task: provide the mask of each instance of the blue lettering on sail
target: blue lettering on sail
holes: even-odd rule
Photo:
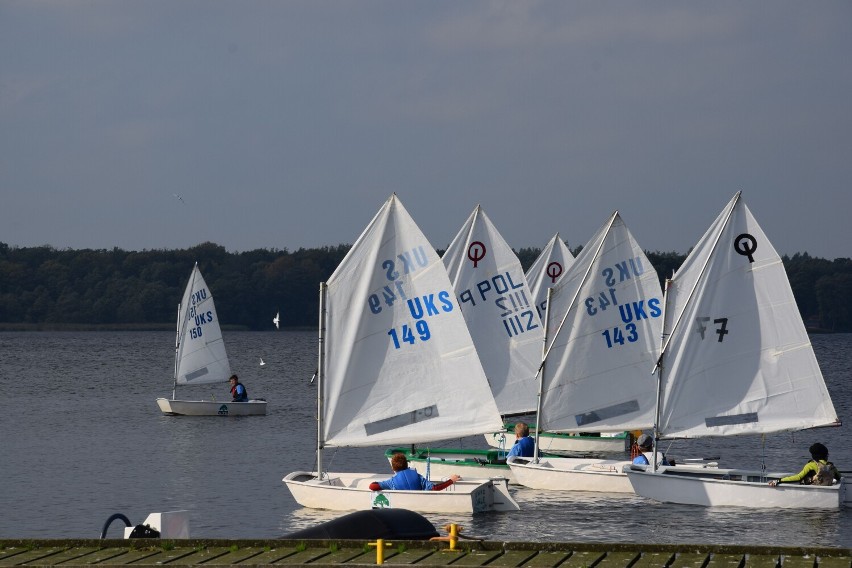
[[[660,300],[657,298],[650,298],[646,304],[645,300],[619,305],[619,311],[623,323],[629,323],[632,321],[638,321],[644,319],[659,317],[662,313],[660,306]]]
[[[441,291],[437,295],[438,304],[436,304],[435,294],[429,294],[407,300],[407,304],[411,315],[416,321],[425,317],[438,315],[452,311],[453,305],[449,298],[449,292],[445,291]]]
[[[404,348],[405,344],[412,345],[430,340],[432,333],[426,318],[438,316],[454,311],[454,305],[449,291],[443,290],[436,293],[427,294],[405,300],[410,314],[415,321],[414,325],[404,324],[399,328],[389,329],[388,334],[395,349]]]
[[[511,273],[507,271],[503,273],[482,281],[476,284],[471,288],[463,291],[459,293],[459,302],[463,305],[467,303],[472,306],[476,306],[478,302],[484,302],[489,301],[490,297],[503,295],[512,290],[516,290],[525,287],[525,282],[521,279],[512,277]],[[518,280],[517,284],[514,280]]]
[[[641,257],[636,257],[616,263],[614,267],[607,267],[600,273],[604,278],[605,286],[612,287],[618,283],[623,282],[632,278],[641,276],[645,272]]]
[[[377,293],[371,294],[368,298],[368,304],[373,314],[378,314],[382,312],[382,303],[391,308],[397,299],[406,301],[407,297],[403,281],[397,280],[390,284],[383,286]]]
[[[422,245],[410,250],[402,252],[392,259],[386,259],[379,264],[386,278],[390,283],[381,287],[375,292],[369,295],[367,300],[368,306],[373,314],[380,314],[384,306],[391,308],[396,300],[407,300],[407,294],[403,277],[429,265],[429,259],[425,249]]]
[[[521,290],[500,297],[495,300],[496,307],[502,311],[500,314],[505,332],[511,337],[536,329],[540,327],[539,320],[535,317],[535,313],[531,308],[531,304],[527,297],[525,290]]]
[[[601,332],[608,348],[618,347],[638,341],[640,334],[643,330],[637,327],[637,323],[642,320],[661,317],[662,311],[659,298],[651,298],[649,299],[625,303],[618,306],[619,312],[622,322],[626,324],[623,328],[619,326],[605,329]]]
[[[422,245],[411,250],[402,252],[394,259],[389,259],[382,262],[381,266],[385,271],[385,275],[388,280],[393,281],[397,280],[401,274],[410,274],[421,268],[425,268],[428,264],[428,257]]]

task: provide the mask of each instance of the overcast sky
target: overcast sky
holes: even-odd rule
[[[572,248],[583,245],[616,209],[645,250],[687,252],[738,189],[780,254],[803,252],[827,258],[852,257],[852,1],[512,1],[0,0],[0,241],[15,246],[51,245],[58,248],[176,249],[211,240],[231,251],[311,247],[353,242],[390,193],[396,193],[435,247],[445,248],[478,202],[513,248],[542,247],[557,230]]]

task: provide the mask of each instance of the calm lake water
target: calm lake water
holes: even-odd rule
[[[280,479],[289,471],[313,469],[315,454],[315,387],[309,382],[316,366],[315,332],[224,332],[232,364],[252,395],[270,401],[267,417],[191,418],[161,416],[154,399],[172,394],[174,333],[168,332],[0,332],[0,374],[8,401],[0,418],[2,436],[0,502],[0,538],[97,538],[108,516],[123,513],[135,524],[152,512],[189,509],[192,538],[275,538],[341,515],[299,508]],[[466,535],[497,539],[551,541],[752,544],[852,547],[852,510],[798,512],[763,510],[716,509],[660,504],[634,496],[611,496],[589,493],[548,492],[519,488],[512,491],[522,510],[516,513],[427,517],[439,528],[452,521],[462,524]],[[762,458],[769,469],[797,471],[808,458],[807,448],[816,440],[825,443],[839,469],[852,470],[852,439],[843,426],[768,437],[748,437],[677,442],[666,450],[671,455],[718,455],[723,465],[759,468]],[[812,339],[836,409],[844,424],[852,420],[852,335],[819,335]],[[324,461],[331,471],[389,471],[383,448],[329,450]],[[182,388],[178,396],[229,399],[227,384]],[[444,446],[485,447],[483,438],[448,441]],[[107,536],[121,538],[123,523],[114,522]]]

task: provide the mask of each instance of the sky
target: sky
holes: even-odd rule
[[[396,193],[435,248],[445,248],[478,203],[513,248],[543,247],[556,231],[573,248],[584,244],[616,209],[644,250],[687,253],[738,190],[780,255],[801,252],[829,259],[852,256],[852,1],[703,1],[215,0],[0,0],[0,242],[21,247],[49,245],[59,249],[181,249],[212,241],[231,251],[308,248],[353,243],[390,194]]]

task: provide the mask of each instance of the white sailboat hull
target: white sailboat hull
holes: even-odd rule
[[[176,400],[158,397],[157,402],[160,409],[165,415],[198,416],[249,416],[266,415],[267,402],[262,400],[250,400],[246,402],[198,401]]]
[[[845,483],[828,486],[781,484],[775,487],[769,486],[767,481],[789,475],[784,473],[771,473],[730,469],[704,470],[697,474],[693,471],[683,470],[679,473],[680,467],[660,467],[657,472],[646,470],[644,466],[628,466],[625,470],[628,479],[637,495],[662,502],[704,506],[798,509],[837,509],[842,506],[846,490]]]
[[[520,508],[509,493],[506,479],[470,480],[461,480],[441,491],[391,490],[376,492],[369,490],[369,483],[386,479],[387,475],[363,473],[333,473],[319,481],[316,472],[294,472],[284,477],[283,481],[298,504],[304,507],[344,511],[351,510],[366,510],[385,507],[406,509],[422,513],[473,513],[497,511],[516,511]]]
[[[547,453],[617,453],[629,450],[629,436],[622,434],[614,436],[593,436],[578,434],[566,434],[545,432],[541,434],[540,445],[540,451]],[[506,430],[485,435],[485,440],[491,447],[508,450],[513,446],[515,439],[514,432]],[[531,431],[531,436],[536,438],[536,433]]]
[[[534,489],[618,493],[633,493],[633,489],[623,469],[630,461],[616,460],[551,457],[543,458],[537,463],[533,463],[530,458],[520,458],[514,456],[506,460],[518,484]]]

